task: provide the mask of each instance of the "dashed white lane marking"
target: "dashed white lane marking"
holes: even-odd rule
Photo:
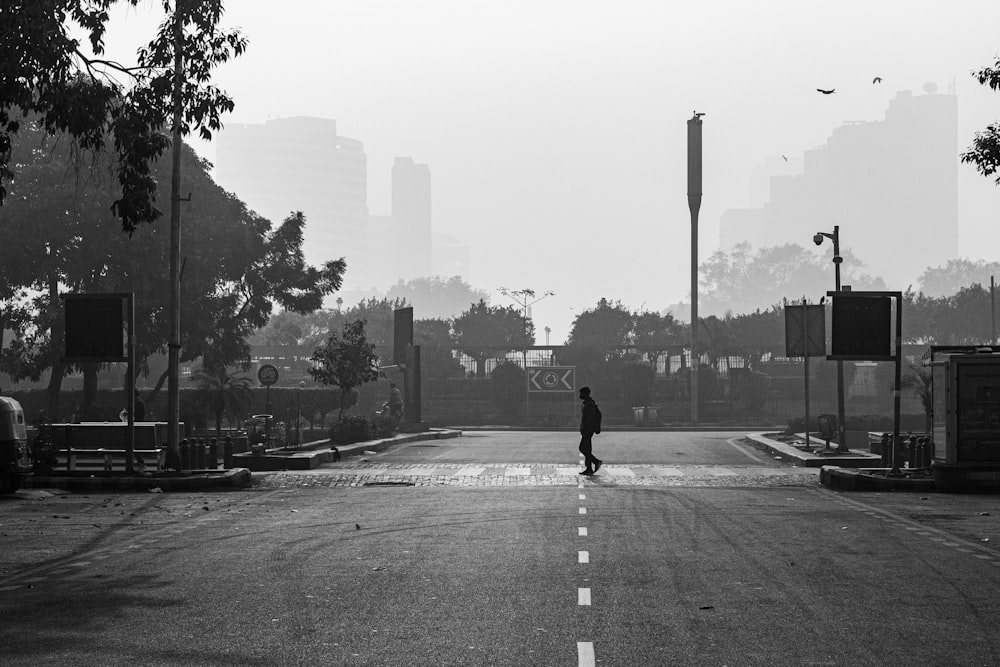
[[[590,562],[589,555],[589,551],[578,551],[578,563],[585,564]]]
[[[583,606],[591,606],[591,588],[578,588],[578,605]]]
[[[578,536],[582,536],[584,537],[588,536],[588,531],[587,527],[578,527]]]
[[[474,467],[470,466],[461,468],[452,475],[454,477],[478,477],[487,469],[484,467]]]
[[[585,500],[586,498],[585,494],[579,494],[579,500]]]
[[[578,656],[578,663],[579,667],[594,667],[596,663],[593,642],[577,642]]]
[[[585,507],[580,507],[579,509],[579,513],[580,515],[584,515],[588,512],[587,511]]]
[[[504,472],[504,476],[531,476],[531,471],[530,467],[513,467],[507,466]]]

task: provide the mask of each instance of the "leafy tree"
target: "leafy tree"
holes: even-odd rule
[[[464,368],[454,355],[454,339],[451,332],[451,324],[445,319],[421,319],[414,322],[414,343],[421,346],[421,364],[422,376],[429,380],[438,380],[457,377],[461,378],[464,374]]]
[[[985,130],[976,133],[972,146],[961,155],[961,162],[974,164],[978,172],[985,177],[990,177],[994,175],[1000,166],[1000,122],[995,121],[987,126]],[[981,85],[987,85],[994,91],[1000,90],[1000,57],[997,57],[994,63],[974,72],[973,75]],[[1000,185],[1000,175],[995,178],[995,184]]]
[[[197,383],[199,390],[196,400],[205,405],[215,418],[216,435],[221,438],[222,418],[226,414],[237,421],[251,406],[251,391],[252,379],[243,375],[231,375],[225,367],[207,369],[203,367],[191,375],[190,381]]]
[[[748,368],[755,369],[767,353],[778,353],[783,356],[785,345],[784,313],[782,307],[775,306],[765,311],[758,310],[754,312],[731,317],[729,323],[732,338],[735,344],[735,352],[741,355]]]
[[[928,267],[918,278],[921,293],[927,296],[936,297],[943,297],[955,294],[961,289],[974,284],[987,285],[991,276],[1000,275],[1000,262],[972,261],[966,258],[949,260],[944,267]]]
[[[394,311],[408,306],[407,302],[400,298],[391,299],[387,298],[378,299],[370,298],[362,301],[346,311],[345,318],[365,320],[367,329],[367,335],[370,341],[377,346],[392,348],[394,341]]]
[[[525,339],[525,332],[527,328],[529,345],[533,343],[533,324],[528,319],[527,326],[520,312],[511,306],[501,307],[488,305],[484,299],[480,299],[454,320],[452,324],[456,345],[477,362],[477,378],[485,378],[485,363],[487,359],[504,357],[508,352],[521,346]]]
[[[339,418],[343,420],[343,414],[346,408],[346,396],[351,390],[365,383],[377,380],[381,376],[378,367],[378,357],[374,344],[368,341],[365,334],[365,320],[355,320],[344,325],[342,336],[335,332],[331,332],[326,342],[316,349],[310,360],[318,365],[308,370],[314,380],[323,384],[336,386],[340,389],[341,399]]]
[[[451,318],[461,313],[468,305],[481,299],[488,300],[488,295],[485,291],[473,288],[462,280],[460,276],[454,276],[446,279],[437,276],[417,278],[406,282],[400,280],[387,291],[387,298],[411,304],[420,317],[428,319]]]
[[[3,352],[2,368],[16,379],[38,379],[44,370],[52,370],[49,382],[50,414],[58,414],[59,389],[66,369],[60,359],[62,314],[59,292],[135,292],[137,355],[141,372],[149,371],[148,356],[166,350],[169,294],[164,285],[163,268],[168,264],[169,230],[165,225],[145,225],[130,238],[125,237],[104,204],[115,186],[101,176],[100,168],[83,174],[74,169],[69,142],[47,138],[39,125],[30,123],[22,127],[12,153],[19,173],[0,212],[0,265],[7,271],[9,301],[0,300],[5,320],[21,322],[11,346]],[[185,258],[181,290],[182,362],[209,355],[206,366],[242,364],[250,358],[245,340],[268,316],[275,303],[298,309],[318,307],[323,295],[338,287],[345,267],[342,260],[327,263],[321,270],[305,266],[301,258],[303,216],[294,214],[273,232],[270,222],[248,210],[244,204],[214,183],[208,175],[209,165],[185,145],[182,156],[182,189],[193,197],[187,208],[183,250]],[[170,164],[155,163],[153,171],[167,194]],[[86,387],[96,387],[96,365],[83,368]],[[153,390],[153,398],[166,379],[165,368]]]
[[[699,292],[699,312],[701,316],[711,315],[722,316],[729,312],[751,312],[768,309],[786,299],[792,300],[806,296],[814,299],[834,288],[834,270],[832,262],[832,247],[824,257],[795,244],[755,249],[748,243],[740,243],[729,253],[717,251],[702,265]],[[842,284],[851,284],[854,290],[886,290],[883,280],[860,273],[862,263],[849,252],[842,252]]]
[[[577,366],[580,383],[610,385],[617,373],[617,368],[623,360],[625,349],[634,343],[634,314],[622,305],[620,301],[612,302],[602,297],[594,308],[581,312],[575,318],[566,344],[559,354],[559,362]]]
[[[670,312],[662,314],[657,312],[644,311],[634,314],[632,337],[636,348],[646,353],[650,362],[655,370],[660,357],[669,354],[670,348],[683,346],[689,338],[688,327],[682,323],[677,321]]]
[[[181,92],[183,135],[196,128],[205,140],[221,127],[220,115],[233,109],[234,103],[222,90],[210,85],[212,69],[245,51],[247,42],[238,31],[224,32],[217,27],[222,13],[222,0],[161,3],[166,18],[155,37],[137,53],[136,65],[127,67],[99,57],[105,52],[103,40],[109,18],[108,9],[122,1],[137,6],[139,0],[15,0],[5,6],[0,28],[0,62],[4,62],[4,73],[0,80],[0,205],[7,195],[5,184],[14,178],[11,160],[13,138],[20,130],[25,117],[35,116],[48,134],[65,133],[77,149],[101,153],[108,144],[113,145],[119,189],[110,209],[129,233],[161,216],[155,205],[158,184],[150,168],[171,143],[163,131],[172,117],[174,85],[175,18],[182,26],[181,45],[185,70]],[[90,45],[89,55],[74,34],[81,28]]]

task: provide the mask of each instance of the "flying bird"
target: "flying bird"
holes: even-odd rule
[[[880,83],[882,82],[882,78],[878,76],[876,76],[875,78],[874,76],[872,83],[875,84]]]
[[[834,93],[836,89],[823,89],[817,88],[816,90],[821,93],[825,95],[829,95]]]

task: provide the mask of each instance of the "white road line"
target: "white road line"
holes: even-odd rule
[[[587,527],[578,527],[578,536],[582,536],[584,537],[588,536],[588,531]]]
[[[591,606],[591,588],[578,588],[578,605],[583,606]]]
[[[729,444],[749,458],[757,462],[762,463],[770,463],[737,443],[737,439],[728,439],[727,442]]]
[[[579,513],[580,515],[584,515],[588,512],[587,511],[585,507],[580,507],[579,509]]]
[[[578,551],[578,563],[582,564],[586,564],[590,562],[589,555],[589,551]]]
[[[595,667],[596,662],[595,657],[594,647],[592,642],[577,642],[578,656],[578,663],[579,667]]]
[[[579,494],[579,500],[585,500],[586,498],[585,494]]]
[[[486,469],[485,467],[480,467],[466,466],[468,467],[463,467],[456,471],[452,476],[455,477],[477,477],[483,473]]]
[[[517,467],[507,466],[504,472],[504,476],[529,476],[531,473],[530,467]]]

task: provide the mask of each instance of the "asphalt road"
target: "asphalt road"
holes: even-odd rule
[[[314,471],[263,476],[254,490],[195,494],[72,495],[33,490],[0,500],[0,665],[987,665],[1000,663],[996,592],[1000,579],[1000,504],[994,495],[839,494],[820,487],[813,470],[791,469],[728,433],[602,433],[594,446],[613,472],[586,479],[563,473],[577,462],[573,434],[563,433],[472,433],[455,440],[414,444]],[[416,470],[420,479],[448,479],[448,483],[402,484]],[[672,471],[662,478],[624,474],[649,469]],[[370,480],[341,487],[340,480]]]

